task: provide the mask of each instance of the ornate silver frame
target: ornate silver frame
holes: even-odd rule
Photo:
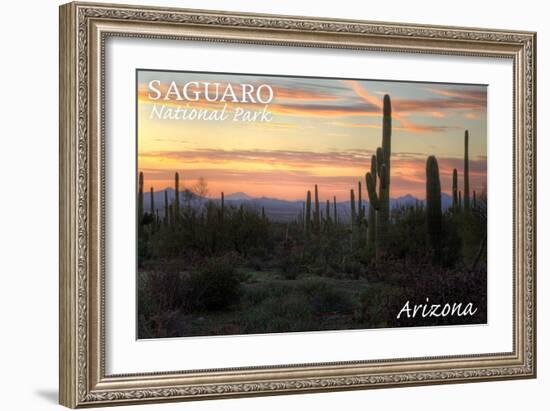
[[[298,17],[83,3],[70,3],[60,7],[60,403],[69,407],[95,406],[176,400],[191,400],[273,394],[281,394],[524,378],[534,378],[536,374],[536,293],[535,284],[536,262],[536,33],[526,32],[324,19]],[[514,348],[512,352],[465,356],[402,359],[213,370],[200,370],[196,372],[149,373],[137,375],[106,375],[104,364],[104,314],[103,142],[103,86],[104,42],[108,36],[123,36],[298,46],[496,57],[512,59],[514,64],[514,265]]]

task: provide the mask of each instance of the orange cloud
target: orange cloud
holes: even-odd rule
[[[338,194],[339,198],[347,198],[350,188],[356,187],[358,181],[363,181],[365,172],[370,166],[370,157],[372,153],[368,150],[353,150],[337,152],[309,152],[285,150],[232,150],[199,149],[182,151],[151,153],[140,153],[139,158],[140,169],[146,173],[147,182],[146,187],[150,184],[157,190],[173,185],[174,164],[180,164],[180,176],[187,188],[201,177],[207,180],[212,193],[239,191],[244,191],[253,196],[265,196],[291,200],[298,199],[315,184],[321,188],[322,200]],[[391,196],[396,197],[409,193],[421,199],[425,196],[425,171],[426,155],[418,153],[398,153],[392,156]],[[462,182],[463,158],[438,157],[443,192],[451,193],[452,171],[455,167],[459,172],[459,181]],[[481,190],[486,184],[487,157],[475,157],[470,160],[470,178],[472,190]],[[153,157],[162,161],[152,167],[147,165]]]
[[[392,117],[398,121],[399,125],[393,129],[411,132],[440,132],[448,129],[451,127],[445,127],[429,125],[424,125],[416,123],[406,118],[409,113],[403,114],[400,111],[400,105],[394,100],[392,100]],[[354,90],[356,94],[369,104],[378,108],[378,115],[381,116],[383,108],[383,100],[380,98],[372,95],[366,91],[358,81],[352,80],[341,80],[346,84],[347,84]],[[413,111],[411,105],[409,105],[407,111]],[[367,127],[371,127],[371,125],[367,125]]]
[[[435,89],[429,89],[433,92],[445,96],[444,98],[426,99],[402,99],[396,98],[392,99],[392,116],[398,121],[399,125],[395,129],[412,132],[440,132],[445,130],[459,128],[455,126],[439,126],[427,125],[414,122],[406,118],[412,113],[423,113],[436,118],[443,118],[447,115],[441,110],[474,110],[472,115],[478,115],[479,111],[486,110],[486,92],[482,90]],[[342,82],[350,86],[357,95],[370,105],[373,105],[378,108],[378,114],[381,115],[383,104],[382,99],[367,92],[359,82],[354,80],[342,80]],[[368,128],[372,125],[366,125]]]

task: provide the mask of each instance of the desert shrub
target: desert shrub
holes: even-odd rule
[[[342,290],[327,286],[322,288],[315,294],[311,298],[311,304],[316,314],[319,315],[336,312],[340,313],[344,313],[352,311],[354,307],[354,304],[349,294]]]
[[[445,240],[442,247],[442,259],[441,264],[445,267],[452,267],[459,263],[461,258],[462,242],[460,234],[460,229],[462,222],[462,216],[457,213],[448,212],[444,215],[443,224],[443,232]]]
[[[260,303],[269,297],[271,293],[269,288],[264,286],[249,286],[243,293],[242,297],[241,302],[244,306],[254,306]]]
[[[242,318],[242,328],[244,333],[273,332],[285,332],[315,330],[323,329],[322,317],[328,313],[347,313],[353,311],[354,304],[350,295],[344,291],[336,288],[329,281],[318,278],[305,278],[296,280],[287,284],[272,284],[247,290],[242,303],[247,305]]]
[[[391,213],[393,224],[390,225],[390,233],[388,247],[389,254],[395,257],[414,259],[425,255],[427,251],[426,220],[426,214],[423,207],[407,206],[401,206],[393,209]]]
[[[289,280],[295,280],[301,273],[310,271],[308,267],[304,264],[303,253],[303,247],[278,247],[275,251],[276,255],[272,262],[273,268],[280,272],[283,278]]]
[[[283,332],[314,330],[318,324],[313,311],[311,305],[304,303],[303,295],[296,293],[287,294],[281,295],[273,295],[264,300],[259,304],[246,311],[241,319],[242,323],[242,329],[244,333]]]
[[[257,257],[250,257],[248,260],[247,265],[251,268],[256,271],[262,271],[264,267],[264,263],[262,259]]]
[[[249,255],[260,260],[263,260],[269,258],[270,254],[268,250],[264,247],[254,246],[250,248]]]
[[[149,315],[160,312],[179,308],[181,306],[183,297],[183,290],[185,289],[186,277],[185,273],[180,272],[158,271],[153,271],[149,272],[141,272],[138,278],[138,302],[144,314]]]
[[[169,336],[167,330],[168,325],[174,318],[183,300],[182,290],[186,281],[184,273],[173,271],[167,271],[163,272],[155,271],[139,271],[137,284],[138,298],[138,334],[139,338],[156,338]]]
[[[348,277],[352,278],[357,279],[365,275],[365,268],[363,263],[359,259],[354,256],[345,256],[342,260],[342,270]]]
[[[320,315],[330,312],[347,312],[352,310],[354,305],[350,295],[343,290],[336,288],[335,287],[330,280],[312,278],[302,280],[300,284],[295,288],[304,296],[304,304],[310,304],[312,307],[315,314]]]
[[[269,283],[265,283],[250,285],[243,289],[242,294],[242,306],[247,307],[259,304],[260,303],[270,297],[280,298],[293,292],[294,288],[290,285],[283,282],[271,282]]]
[[[298,283],[296,288],[301,292],[305,294],[306,296],[311,297],[321,292],[328,287],[326,280],[319,278],[307,278],[302,280]]]
[[[294,280],[298,277],[299,271],[296,267],[292,267],[292,266],[284,270],[282,274],[284,279],[289,280]]]
[[[240,298],[240,276],[236,269],[233,257],[230,255],[219,257],[213,257],[205,261],[200,270],[192,273],[188,278],[185,285],[185,297],[184,306],[187,311],[205,310],[218,310],[226,308],[239,302]]]
[[[289,258],[283,260],[284,263],[282,264],[281,269],[282,276],[287,280],[295,280],[298,276],[300,271],[300,267],[296,264],[292,262],[293,261]]]
[[[461,213],[462,220],[460,226],[460,234],[462,241],[462,248],[461,252],[464,262],[469,266],[475,258],[481,244],[486,233],[486,223],[479,215],[476,209],[474,209],[469,213]]]
[[[324,276],[332,278],[339,278],[338,272],[335,270],[334,265],[331,264],[326,267],[323,273],[323,277]]]
[[[360,297],[360,305],[359,320],[368,324],[373,327],[382,327],[394,323],[394,317],[399,311],[403,296],[403,289],[398,287],[382,283],[373,283],[365,288]]]

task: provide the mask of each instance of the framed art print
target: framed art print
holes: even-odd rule
[[[60,210],[60,324],[60,403],[71,407],[447,383],[535,377],[536,373],[535,290],[535,33],[505,31],[80,3],[70,3],[60,8]]]

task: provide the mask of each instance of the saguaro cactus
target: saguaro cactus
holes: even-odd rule
[[[429,156],[426,165],[426,207],[427,229],[429,245],[434,251],[436,259],[440,257],[440,253],[442,236],[442,221],[441,198],[441,189],[438,164],[435,156]]]
[[[391,110],[391,101],[389,95],[386,94],[384,97],[383,108],[383,135],[382,148],[384,155],[384,162],[388,176],[391,174],[390,171],[391,144],[391,129],[392,125]],[[387,186],[389,191],[389,178],[388,180]]]
[[[220,222],[223,223],[224,219],[225,208],[224,205],[224,192],[221,192],[220,210]]]
[[[169,220],[168,201],[168,194],[167,190],[164,190],[164,223],[166,226],[168,225],[170,220]]]
[[[170,204],[168,210],[168,221],[170,222],[171,228],[172,229],[173,229],[174,213],[174,205],[172,204]]]
[[[318,187],[316,183],[314,189],[315,200],[314,207],[315,207],[314,212],[314,230],[317,234],[318,233],[320,229],[320,211],[319,204]]]
[[[390,209],[389,200],[389,176],[385,163],[380,167],[379,184],[380,193],[379,198],[380,205],[377,213],[376,232],[377,256],[380,257],[386,254],[388,237]]]
[[[351,228],[350,243],[350,250],[352,251],[354,250],[354,246],[356,235],[356,231],[357,217],[355,199],[355,194],[353,189],[351,189],[350,192],[350,200],[351,216],[351,220],[350,224]]]
[[[179,173],[175,172],[175,195],[174,216],[174,221],[177,221],[179,218],[180,205],[179,192]]]
[[[468,211],[470,207],[469,184],[469,152],[468,154],[469,148],[469,133],[466,129],[464,137],[464,207],[465,211]]]
[[[458,173],[456,168],[453,169],[452,186],[453,204],[453,208],[455,211],[458,207]]]
[[[306,236],[310,236],[309,235],[311,231],[311,191],[307,190],[306,202],[305,223],[305,228]]]
[[[140,225],[143,219],[144,209],[144,208],[143,187],[144,189],[144,176],[143,172],[139,172],[138,187],[138,217]]]
[[[154,198],[154,189],[152,186],[150,189],[150,212],[153,217],[155,215]]]
[[[351,222],[352,230],[356,222],[356,209],[355,198],[355,194],[353,189],[351,189],[350,192],[350,200],[351,218]]]
[[[384,95],[383,114],[382,147],[379,147],[376,152],[376,161],[371,160],[371,172],[367,174],[366,179],[369,201],[373,206],[376,211],[376,218],[375,231],[374,240],[377,259],[385,254],[387,249],[390,209],[390,182],[391,134],[391,101],[389,95]],[[377,184],[376,174],[378,174],[378,194],[377,191]]]
[[[338,223],[337,206],[336,200],[336,196],[333,196],[333,203],[334,211],[333,209],[334,215],[334,223],[336,224]]]
[[[376,192],[377,164],[376,156],[374,154],[371,158],[371,171],[365,175],[366,184],[367,188],[367,192],[369,195],[368,225],[367,234],[367,246],[369,250],[375,250],[376,242],[375,244],[376,222],[376,213],[375,204],[371,198],[371,194],[369,191],[369,177],[372,181],[370,183],[373,191],[372,196],[377,198]]]
[[[358,220],[361,224],[364,217],[364,210],[362,198],[362,188],[361,181],[358,181]]]
[[[326,219],[327,223],[330,223],[330,202],[327,198],[326,203],[326,212],[325,210],[326,215]]]

